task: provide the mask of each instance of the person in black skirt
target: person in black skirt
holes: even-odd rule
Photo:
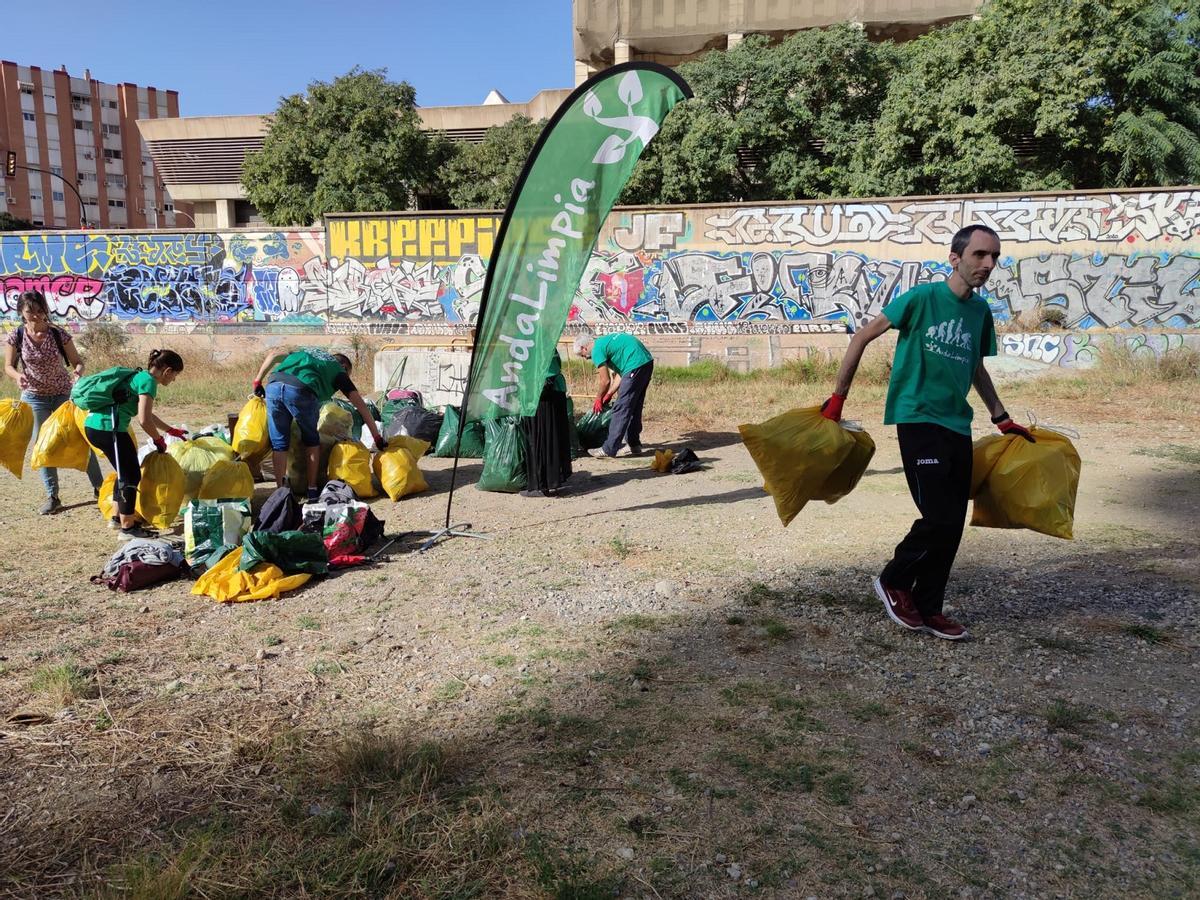
[[[557,497],[563,484],[572,475],[572,459],[567,401],[566,382],[562,372],[561,358],[556,350],[552,357],[540,399],[534,416],[522,418],[522,426],[528,445],[527,470],[527,487],[520,495],[529,497]]]

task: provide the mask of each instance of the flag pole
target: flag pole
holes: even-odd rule
[[[550,137],[566,114],[583,98],[586,110],[588,101],[596,101],[588,94],[601,82],[635,70],[658,74],[672,82],[685,100],[692,96],[692,90],[679,75],[662,64],[634,61],[616,65],[597,73],[575,88],[559,106],[544,127],[526,160],[511,193],[492,248],[473,331],[472,351],[459,412],[459,421],[443,528],[432,535],[419,550],[423,553],[443,538],[453,536],[487,538],[484,534],[470,532],[470,523],[451,524],[452,506],[462,439],[466,427],[472,387],[478,375],[479,350],[478,329],[484,327],[496,277],[513,216],[530,175]],[[624,156],[626,144],[634,140],[637,133],[632,133],[625,141],[611,134],[592,162],[616,163]],[[620,94],[632,114],[632,105],[641,98],[641,88],[635,77],[636,96]],[[642,150],[657,130],[658,122],[651,120],[654,130],[642,140]],[[593,233],[583,252],[589,254],[597,236]],[[611,208],[615,195],[607,201],[606,214]],[[599,155],[607,152],[610,158],[601,160]],[[596,116],[598,111],[593,110],[588,114]]]

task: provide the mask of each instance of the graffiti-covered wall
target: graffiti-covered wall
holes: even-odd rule
[[[985,293],[1001,321],[1045,306],[1061,308],[1060,320],[1070,328],[1189,329],[1200,323],[1200,191],[1181,190],[1058,195],[967,197],[616,211],[609,217],[583,277],[570,318],[573,322],[667,334],[778,334],[841,330],[871,318],[893,297],[916,284],[946,278],[948,239],[962,224],[985,223],[1001,234],[1004,256]],[[326,230],[151,233],[99,232],[0,235],[1,318],[12,321],[18,292],[33,287],[48,293],[56,313],[72,322],[107,319],[144,331],[187,331],[200,327],[249,333],[257,330],[434,334],[464,329],[477,314],[486,267],[499,226],[496,215],[405,215],[330,218]]]

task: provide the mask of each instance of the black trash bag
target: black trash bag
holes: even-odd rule
[[[425,441],[433,446],[438,439],[443,423],[443,416],[437,412],[414,406],[410,406],[397,410],[385,428],[384,434],[387,438],[403,434]]]
[[[607,438],[613,411],[611,407],[605,407],[600,413],[588,412],[581,416],[576,424],[579,443],[584,450],[598,449],[602,446]]]
[[[681,451],[674,455],[669,465],[671,474],[681,474],[700,470],[702,467],[701,463],[696,454],[689,448],[685,448]]]
[[[486,434],[483,470],[477,486],[478,490],[515,493],[527,488],[526,462],[528,454],[527,439],[518,417],[506,417],[499,419],[488,419],[484,424]]]
[[[459,410],[455,407],[447,405],[445,409],[444,419],[432,452],[435,457],[447,458],[455,456],[454,450],[459,428]],[[463,430],[459,458],[482,458],[484,454],[484,429],[481,421],[469,421]]]

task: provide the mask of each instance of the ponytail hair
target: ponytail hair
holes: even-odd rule
[[[184,368],[184,364],[181,357],[177,352],[167,349],[154,349],[150,351],[147,366],[148,369],[158,368],[163,369],[171,369],[177,372],[182,372]]]

